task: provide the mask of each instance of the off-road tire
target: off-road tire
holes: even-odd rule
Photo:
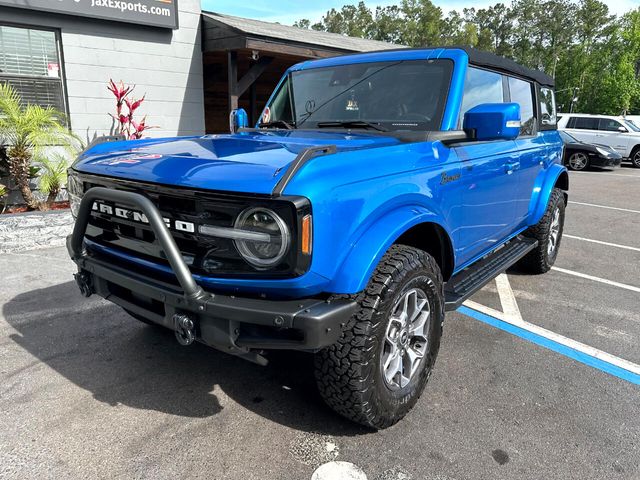
[[[640,168],[640,146],[636,146],[631,154],[630,159],[632,166],[636,168]]]
[[[444,297],[442,276],[439,268],[433,257],[421,250],[403,245],[393,245],[378,264],[365,290],[359,294],[347,297],[357,301],[359,308],[345,327],[337,343],[318,352],[315,357],[315,374],[319,391],[325,402],[337,412],[350,420],[375,429],[387,428],[400,420],[410,411],[421,395],[431,374],[439,348],[444,316]],[[389,387],[383,378],[381,359],[384,341],[392,310],[404,293],[417,287],[426,294],[430,310],[430,322],[426,330],[427,344],[425,354],[408,384],[402,388],[394,390]]]
[[[536,274],[540,274],[548,272],[554,264],[559,250],[563,232],[565,213],[565,198],[563,193],[559,188],[554,188],[552,192],[545,212],[541,220],[535,225],[526,230],[522,235],[538,240],[538,246],[524,257],[518,264],[521,269],[529,273]],[[551,229],[554,216],[556,209],[559,209],[560,220],[558,236],[553,251],[549,254],[549,245],[551,234]]]

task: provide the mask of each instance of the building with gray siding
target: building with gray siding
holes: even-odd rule
[[[65,112],[73,131],[88,143],[98,136],[114,134],[115,123],[108,113],[115,113],[115,99],[107,89],[109,79],[136,86],[134,97],[147,96],[135,118],[147,117],[147,124],[157,127],[145,132],[145,136],[198,135],[228,130],[228,109],[238,106],[246,109],[252,122],[256,121],[270,94],[287,67],[304,60],[348,53],[393,48],[390,44],[207,12],[201,13],[200,0],[121,0],[117,2],[98,2],[94,0],[0,0],[0,82],[8,82],[15,86],[26,102],[53,106]]]
[[[86,141],[113,131],[114,124],[108,113],[115,113],[115,99],[106,87],[110,78],[136,85],[134,96],[146,95],[146,100],[139,109],[140,117],[147,114],[147,123],[157,127],[144,133],[149,136],[198,135],[204,133],[203,70],[201,47],[200,16],[200,0],[180,0],[176,10],[179,29],[142,25],[123,21],[40,11],[16,6],[3,6],[12,0],[0,0],[0,79],[14,84],[27,100],[56,106],[67,113],[72,129]]]

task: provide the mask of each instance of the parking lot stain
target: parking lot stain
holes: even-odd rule
[[[290,450],[291,455],[298,461],[307,465],[317,466],[335,460],[339,454],[339,448],[337,442],[331,437],[327,435],[322,435],[314,433],[303,433],[292,442]]]
[[[498,449],[494,449],[491,454],[493,458],[498,464],[502,465],[506,464],[509,460],[509,456],[504,450]]]
[[[372,480],[413,480],[413,477],[403,469],[397,466],[390,469],[386,470],[379,475]]]

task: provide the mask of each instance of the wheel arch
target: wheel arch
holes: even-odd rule
[[[556,188],[562,189],[566,205],[568,200],[569,182],[569,177],[567,168],[559,164],[554,164],[540,175],[537,180],[532,195],[529,212],[529,226],[537,224],[543,216],[552,191]]]
[[[421,206],[406,206],[384,215],[376,221],[353,243],[349,253],[336,271],[328,287],[331,293],[344,294],[353,294],[361,291],[366,287],[373,272],[381,259],[390,247],[395,244],[402,244],[421,249],[433,256],[440,268],[445,282],[453,271],[455,262],[452,238],[441,218],[433,212]]]
[[[428,253],[433,257],[440,268],[443,278],[446,282],[451,276],[454,269],[454,256],[453,245],[449,236],[442,226],[434,222],[423,222],[412,227],[397,238],[394,244],[410,246],[424,251]]]

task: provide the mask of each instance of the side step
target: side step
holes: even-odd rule
[[[521,236],[518,236],[452,277],[445,285],[445,307],[446,311],[456,310],[466,300],[499,274],[505,271],[537,246],[537,240]]]

